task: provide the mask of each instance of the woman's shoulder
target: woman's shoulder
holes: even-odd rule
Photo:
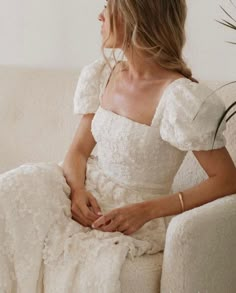
[[[109,58],[107,63],[107,61],[102,57],[96,59],[92,62],[84,66],[80,72],[75,92],[74,97],[74,113],[76,114],[95,113],[99,105],[99,98],[105,83],[110,74],[111,70],[108,62],[109,61],[112,67],[113,62]]]
[[[225,105],[221,98],[217,95],[215,91],[211,89],[203,82],[196,83],[186,78],[181,78],[181,79],[174,81],[168,89],[165,106],[162,114],[160,132],[162,139],[169,142],[173,145],[182,150],[206,150],[211,148],[214,140],[214,135],[220,120],[226,109]],[[226,123],[225,119],[222,123],[215,141],[214,148],[216,148],[224,146],[226,142],[223,133],[226,127]]]
[[[204,112],[217,110],[222,111],[225,107],[224,103],[220,96],[218,95],[216,91],[210,88],[204,81],[196,82],[189,79],[185,77],[180,77],[182,78],[177,79],[170,85],[168,93],[166,109],[170,108],[175,112],[179,112],[188,116],[191,120],[195,118],[199,111]]]
[[[83,67],[80,73],[80,78],[88,78],[86,79],[92,78],[94,79],[95,77],[99,78],[100,76],[100,75],[106,66],[106,62],[105,59],[100,57],[89,63]]]

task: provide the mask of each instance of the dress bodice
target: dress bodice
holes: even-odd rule
[[[92,132],[97,144],[98,164],[105,174],[117,182],[133,188],[155,189],[158,194],[164,194],[169,192],[173,179],[186,153],[179,150],[169,145],[161,139],[158,129],[158,123],[152,126],[148,126],[131,120],[125,117],[118,115],[99,106],[92,122]]]
[[[153,189],[161,195],[169,192],[175,176],[188,150],[206,150],[218,148],[225,146],[226,142],[223,132],[225,128],[225,121],[221,124],[213,146],[212,143],[217,124],[225,108],[224,104],[216,94],[209,96],[211,90],[204,85],[195,83],[186,78],[177,79],[166,88],[161,98],[150,126],[132,120],[103,108],[100,104],[100,99],[110,74],[109,66],[101,59],[85,67],[81,73],[74,98],[74,114],[95,113],[91,126],[91,130],[97,145],[97,163],[101,170],[114,181],[131,188],[138,189]]]

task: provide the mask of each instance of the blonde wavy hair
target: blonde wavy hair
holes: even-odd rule
[[[145,57],[160,65],[166,69],[175,71],[180,73],[184,76],[196,82],[198,81],[192,77],[192,73],[183,58],[182,51],[186,40],[185,29],[185,22],[187,14],[186,0],[108,0],[107,6],[110,23],[110,33],[107,40],[106,39],[102,45],[102,52],[107,62],[109,63],[108,59],[105,55],[104,50],[107,41],[111,35],[117,40],[118,34],[118,28],[121,23],[123,30],[123,41],[121,49],[124,53],[128,47],[134,50],[138,50]],[[115,43],[112,49],[112,55],[117,64],[117,61],[115,55]]]

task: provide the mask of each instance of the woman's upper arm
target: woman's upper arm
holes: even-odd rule
[[[196,158],[209,177],[218,176],[225,178],[228,182],[228,180],[236,182],[236,169],[233,161],[231,157],[226,148],[227,147],[222,147],[222,148],[204,151],[193,151],[193,153]]]
[[[84,155],[88,158],[96,144],[96,141],[95,141],[91,131],[91,123],[94,116],[94,113],[90,113],[82,115],[81,119],[77,128],[73,139],[71,145],[69,149],[78,151]]]
[[[103,84],[107,79],[110,73],[110,69],[103,58],[96,60],[92,63],[84,67],[81,72],[79,78],[76,88],[73,100],[74,108],[74,114],[78,114],[82,115],[82,116],[70,147],[70,150],[78,152],[78,151],[84,155],[88,158],[96,144],[96,141],[95,141],[91,131],[91,123],[94,116],[99,106],[100,102],[99,98],[101,94],[101,89]]]

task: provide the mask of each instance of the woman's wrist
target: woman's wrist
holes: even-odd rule
[[[154,219],[159,217],[158,214],[158,202],[157,204],[156,199],[152,200],[150,200],[142,202],[141,205],[142,209],[142,213],[144,213],[145,217],[147,220],[147,222]]]
[[[179,193],[176,193],[172,194],[166,195],[144,202],[143,203],[143,208],[147,215],[148,219],[148,220],[152,220],[158,218],[175,215],[182,213],[183,211],[181,203],[179,196]]]
[[[78,192],[83,191],[87,191],[85,185],[77,185],[79,186],[74,186],[70,189],[72,189],[72,192]]]

